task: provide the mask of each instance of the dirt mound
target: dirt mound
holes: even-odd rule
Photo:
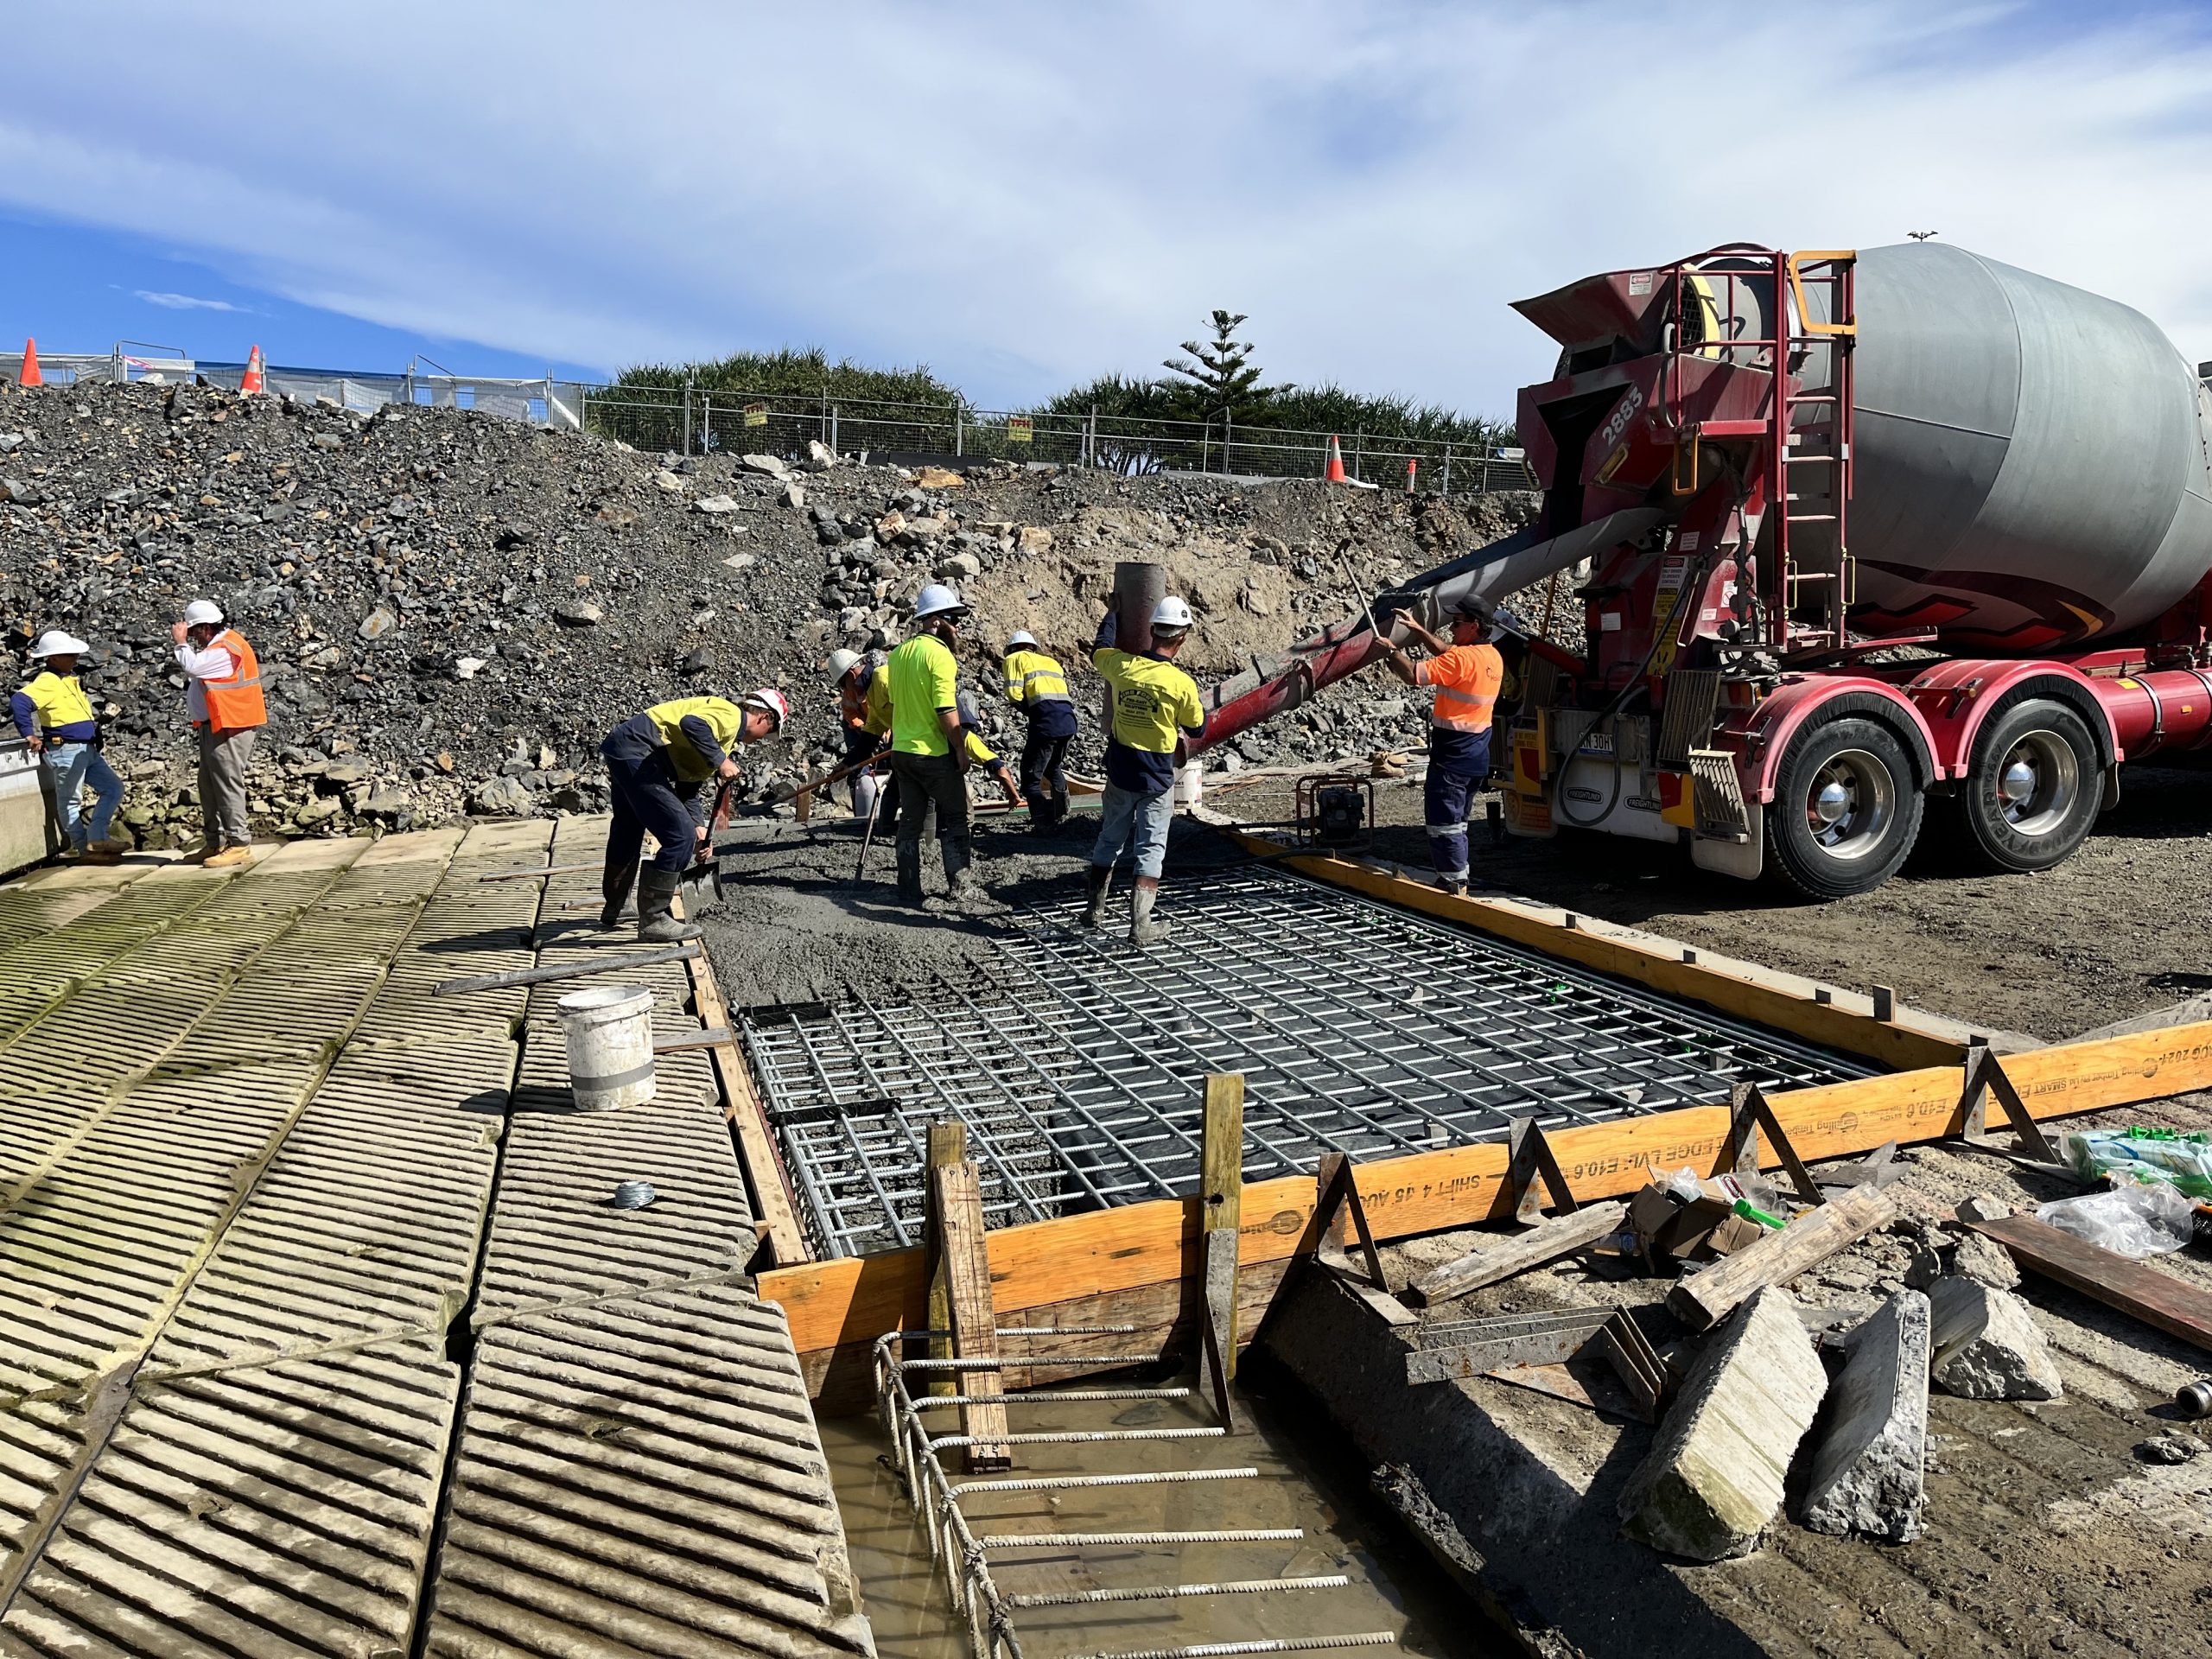
[[[956,580],[976,607],[963,667],[988,687],[1006,633],[1024,626],[1067,654],[1077,677],[1118,559],[1160,559],[1199,616],[1190,664],[1203,676],[1228,673],[1350,611],[1358,596],[1504,533],[1527,516],[1526,498],[1441,499],[1279,484],[998,467],[957,475],[839,463],[820,472],[752,457],[656,458],[585,435],[544,431],[470,411],[396,406],[374,414],[190,387],[91,385],[0,391],[0,601],[12,645],[63,626],[94,644],[85,672],[132,791],[124,823],[147,845],[186,839],[195,817],[180,678],[167,626],[194,596],[219,601],[261,653],[273,718],[251,785],[257,824],[281,833],[342,833],[364,822],[425,825],[462,815],[597,809],[604,804],[595,747],[613,723],[666,697],[778,684],[798,710],[787,738],[754,754],[747,787],[767,790],[836,752],[823,661],[836,646],[887,649],[924,581]],[[1237,760],[1300,760],[1418,741],[1418,711],[1379,683],[1338,690],[1281,726],[1239,741]],[[1008,739],[1015,724],[1002,710],[986,720]]]

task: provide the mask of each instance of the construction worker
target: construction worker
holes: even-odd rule
[[[1101,927],[1113,868],[1125,849],[1132,849],[1136,873],[1132,893],[1130,943],[1147,947],[1167,938],[1170,925],[1154,917],[1172,817],[1174,771],[1183,754],[1185,739],[1203,734],[1206,716],[1194,682],[1173,664],[1193,622],[1189,607],[1179,596],[1163,597],[1152,613],[1148,649],[1136,653],[1116,647],[1116,614],[1109,605],[1091,660],[1109,687],[1112,717],[1106,752],[1101,830],[1091,853],[1085,924]]]
[[[1048,833],[1057,829],[1067,817],[1068,803],[1065,764],[1066,752],[1079,727],[1062,665],[1038,649],[1038,641],[1025,629],[1011,634],[1003,659],[1006,696],[1027,718],[1027,732],[1020,760],[1020,793],[1031,806],[1033,833]]]
[[[72,855],[109,858],[131,850],[131,842],[110,837],[111,824],[124,793],[124,783],[101,755],[101,736],[91,703],[76,675],[79,657],[91,649],[85,641],[60,630],[48,630],[28,654],[43,668],[10,698],[16,727],[33,753],[41,754],[52,784],[64,843]],[[89,786],[95,800],[90,814],[83,812],[80,795]]]
[[[830,683],[837,694],[841,734],[843,741],[843,765],[849,766],[874,755],[881,745],[881,732],[869,729],[868,699],[876,673],[861,654],[845,648],[831,652],[829,661]],[[873,816],[879,786],[872,769],[855,772],[849,781],[854,819],[864,820]]]
[[[1434,688],[1431,715],[1430,757],[1425,787],[1425,821],[1437,887],[1451,893],[1465,894],[1471,877],[1467,825],[1472,813],[1475,794],[1489,775],[1491,719],[1503,676],[1503,657],[1489,641],[1493,628],[1487,608],[1472,599],[1463,601],[1454,612],[1448,644],[1410,615],[1401,615],[1406,631],[1435,654],[1418,662],[1394,642],[1387,664],[1392,673],[1409,686]]]
[[[999,785],[1008,810],[1021,804],[1024,798],[1007,764],[986,742],[981,734],[981,716],[972,691],[963,688],[957,695],[957,706],[963,725],[966,755],[969,764]]]
[[[686,867],[702,856],[709,826],[694,808],[709,779],[734,779],[740,770],[728,751],[771,737],[781,730],[789,710],[782,693],[765,687],[746,694],[739,703],[712,696],[673,700],[654,706],[613,728],[601,746],[609,772],[613,811],[604,858],[602,929],[617,925],[634,881],[639,894],[639,938],[653,944],[695,938],[700,929],[672,916],[672,905]],[[640,871],[644,833],[650,829],[659,844],[651,865]]]
[[[918,906],[925,902],[920,870],[920,842],[931,806],[937,810],[938,840],[951,902],[973,911],[992,906],[971,869],[972,825],[965,776],[969,761],[957,700],[957,666],[952,646],[968,608],[950,585],[932,583],[920,590],[913,613],[917,632],[893,651],[880,674],[889,704],[892,773],[899,788],[896,845],[899,894],[908,904]]]
[[[245,785],[247,767],[267,715],[257,659],[249,641],[227,625],[220,607],[210,600],[193,600],[172,630],[177,663],[188,677],[188,712],[198,736],[200,793],[204,828],[203,854],[207,866],[219,867],[248,862],[251,856]]]

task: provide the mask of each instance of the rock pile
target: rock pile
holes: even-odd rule
[[[191,597],[214,597],[257,645],[272,711],[251,788],[257,829],[316,835],[603,805],[595,747],[607,728],[665,697],[778,684],[800,712],[786,738],[754,754],[747,786],[768,791],[836,749],[821,664],[833,647],[887,648],[923,581],[957,581],[977,609],[963,666],[988,686],[992,647],[1021,626],[1079,661],[1120,559],[1160,559],[1198,613],[1198,640],[1185,659],[1202,676],[1228,673],[1353,608],[1357,596],[1506,533],[1528,516],[1526,499],[1447,499],[1186,478],[1132,480],[1055,469],[903,470],[842,463],[817,443],[804,456],[652,457],[587,435],[550,432],[465,410],[392,407],[374,414],[200,388],[88,385],[0,393],[0,627],[18,652],[44,626],[67,626],[95,645],[83,671],[111,734],[111,759],[133,784],[124,822],[144,845],[188,840],[196,816],[181,677],[171,658],[168,626]],[[1347,758],[1419,742],[1418,709],[1389,686],[1363,683],[1339,689],[1224,756],[1230,765]]]

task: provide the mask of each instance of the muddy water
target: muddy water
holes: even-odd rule
[[[1302,1540],[1236,1545],[1042,1547],[992,1553],[993,1573],[1005,1594],[1344,1574],[1345,1587],[1019,1611],[1016,1626],[1027,1651],[1035,1656],[1145,1650],[1260,1638],[1389,1631],[1403,1653],[1443,1659],[1488,1659],[1517,1650],[1499,1639],[1360,1486],[1358,1471],[1335,1467],[1326,1450],[1299,1444],[1306,1427],[1294,1410],[1246,1395],[1244,1433],[1221,1439],[1015,1447],[1015,1477],[1251,1467],[1257,1477],[1175,1485],[971,1497],[963,1506],[976,1532],[1057,1533],[1301,1528]],[[856,1416],[821,1424],[854,1562],[880,1652],[888,1659],[964,1659],[968,1651],[899,1481],[880,1458],[887,1449],[874,1418]],[[1013,1405],[1009,1413],[1014,1432],[1211,1427],[1213,1415],[1199,1401]]]

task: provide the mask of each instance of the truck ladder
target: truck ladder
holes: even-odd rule
[[[1769,511],[1776,515],[1771,541],[1777,568],[1777,647],[1785,657],[1841,650],[1848,645],[1847,617],[1856,582],[1848,549],[1848,508],[1853,488],[1853,360],[1856,334],[1853,251],[1820,250],[1777,256],[1777,331],[1784,342],[1776,365],[1775,425],[1769,449]],[[1813,613],[1804,623],[1796,620],[1801,608]]]

